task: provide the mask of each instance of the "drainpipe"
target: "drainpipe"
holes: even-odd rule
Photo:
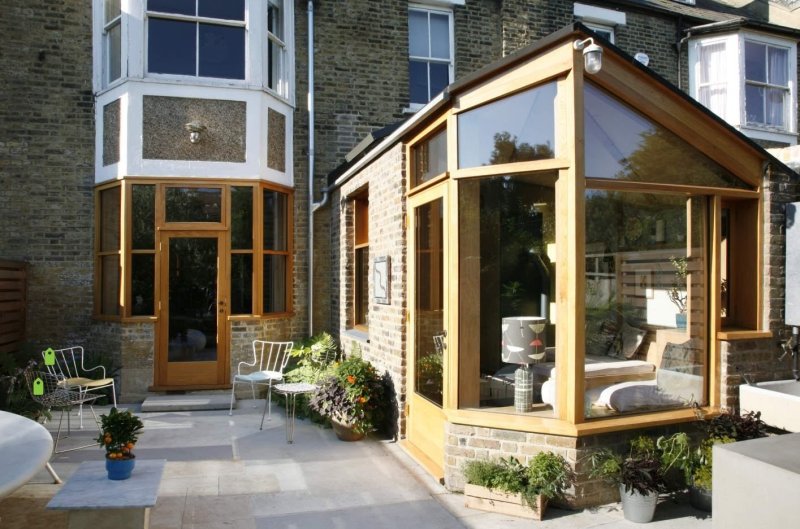
[[[314,196],[315,152],[314,141],[315,123],[314,98],[314,0],[309,0],[307,4],[308,20],[308,93],[307,97],[308,115],[308,196],[309,211],[308,232],[308,328],[309,336],[313,334],[314,253],[314,214],[316,210],[326,205],[328,201],[328,189],[323,190],[322,201],[314,203]]]

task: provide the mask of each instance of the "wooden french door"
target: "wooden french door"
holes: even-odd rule
[[[160,238],[158,321],[156,341],[156,368],[155,387],[159,389],[198,389],[219,387],[229,385],[229,372],[227,326],[228,306],[227,302],[225,253],[223,247],[225,239],[222,233],[205,231],[161,231]]]
[[[444,450],[444,428],[445,418],[443,408],[447,387],[445,374],[448,367],[447,330],[448,315],[447,296],[447,259],[448,251],[446,182],[409,198],[409,286],[410,312],[408,363],[410,367],[407,427],[406,437],[412,451],[431,473],[443,478]]]

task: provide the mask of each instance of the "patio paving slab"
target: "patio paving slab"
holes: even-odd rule
[[[465,508],[463,495],[448,492],[408,456],[397,443],[372,439],[354,443],[339,442],[332,431],[305,420],[297,420],[293,445],[286,444],[283,409],[276,406],[263,431],[258,431],[263,403],[244,400],[230,417],[226,410],[196,411],[141,412],[146,427],[136,447],[137,459],[166,459],[157,505],[151,510],[151,529],[232,529],[291,528],[314,529],[366,527],[378,529],[507,529],[536,527],[543,529],[630,529],[641,525],[625,521],[618,503],[578,512],[549,508],[545,520],[538,522]],[[0,502],[0,529],[67,529],[66,515],[43,508],[61,486],[47,483],[49,476],[43,471],[33,479],[46,484],[27,484]],[[711,518],[683,503],[675,504],[668,500],[659,505],[655,521],[647,526],[656,529],[711,529]],[[51,462],[62,479],[68,479],[82,461],[102,460],[102,450],[90,448],[55,456]],[[97,435],[89,426],[66,441],[78,445]],[[138,413],[137,405],[129,406]]]

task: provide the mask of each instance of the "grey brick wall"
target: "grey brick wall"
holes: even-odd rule
[[[8,0],[3,3],[0,31],[4,37],[3,51],[0,55],[0,155],[0,257],[29,262],[27,337],[36,346],[85,344],[91,325],[93,264],[92,257],[93,227],[94,119],[91,80],[91,9],[88,1]]]

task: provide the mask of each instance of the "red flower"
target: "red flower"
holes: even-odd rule
[[[354,384],[356,380],[355,376],[353,375],[348,375],[347,378],[347,382],[350,384]]]

